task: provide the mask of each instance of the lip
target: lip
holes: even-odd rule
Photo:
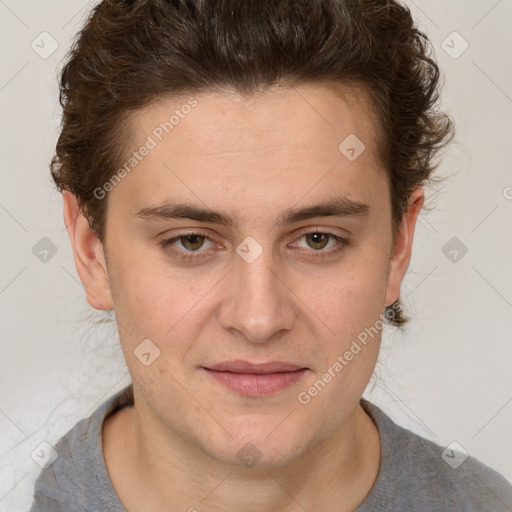
[[[235,360],[220,363],[208,368],[202,367],[205,372],[220,383],[242,395],[255,397],[260,396],[264,396],[276,393],[298,382],[309,369],[285,362],[278,361],[256,364],[241,360]]]
[[[279,361],[274,361],[256,364],[243,360],[233,360],[219,363],[213,366],[206,368],[208,369],[221,372],[229,372],[243,374],[270,374],[282,372],[291,372],[305,368],[290,363]]]

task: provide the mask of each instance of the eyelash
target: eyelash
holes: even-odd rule
[[[205,256],[206,251],[196,250],[198,251],[185,251],[177,249],[172,245],[183,237],[194,236],[194,235],[204,237],[213,242],[207,233],[199,231],[188,232],[166,239],[162,240],[159,244],[162,248],[172,253],[182,261],[187,262],[196,262],[209,257],[208,253]],[[313,258],[321,258],[332,257],[345,249],[349,245],[349,240],[333,233],[316,230],[306,231],[308,230],[299,232],[298,240],[309,234],[322,234],[334,239],[337,243],[334,247],[325,251],[321,249],[317,250],[311,249],[314,254]]]

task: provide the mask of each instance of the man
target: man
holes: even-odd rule
[[[377,361],[383,321],[401,325],[400,286],[409,264],[416,221],[424,201],[423,187],[433,169],[430,158],[450,136],[450,121],[434,110],[438,73],[407,10],[395,2],[329,2],[101,2],[92,13],[62,74],[63,127],[51,171],[64,195],[64,213],[78,272],[91,307],[114,311],[132,385],[103,404],[91,417],[78,424],[58,444],[59,459],[39,477],[32,510],[231,511],[510,510],[512,489],[502,477],[471,457],[456,473],[440,458],[441,448],[394,424],[384,413],[361,397]]]

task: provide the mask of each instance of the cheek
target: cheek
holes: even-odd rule
[[[135,370],[139,370],[139,364],[134,358],[134,352],[143,340],[150,339],[160,351],[156,366],[164,366],[175,371],[189,349],[198,338],[210,312],[214,295],[208,293],[219,280],[219,276],[214,272],[193,277],[188,273],[187,277],[175,271],[171,272],[161,265],[147,263],[147,258],[139,260],[131,258],[130,262],[119,262],[111,279],[111,286],[119,332],[128,367],[130,368],[130,359]]]
[[[337,269],[323,276],[301,278],[298,295],[305,298],[305,302],[319,319],[323,320],[331,333],[346,339],[355,336],[363,329],[373,324],[379,315],[383,313],[386,289],[386,262],[382,255],[374,254],[364,256],[361,250],[361,257],[351,259],[346,265],[342,265]]]
[[[171,329],[178,319],[186,313],[186,309],[194,299],[197,303],[199,291],[194,279],[187,279],[177,271],[173,272],[153,255],[152,250],[148,248],[126,247],[119,245],[117,250],[112,259],[115,263],[112,273],[109,277],[111,286],[116,316],[124,321],[130,329],[142,335],[148,335],[161,336]],[[130,257],[123,256],[130,253]]]
[[[321,318],[325,318],[325,324],[329,327],[329,331],[323,330],[327,334],[319,336],[316,341],[324,364],[297,393],[297,400],[312,417],[326,417],[325,429],[335,428],[356,404],[371,379],[379,353],[383,322],[385,283],[378,266],[373,267],[373,271],[365,271],[365,266],[355,265],[346,276],[332,277],[329,291],[323,294],[317,293],[315,311]]]
[[[378,357],[383,326],[384,303],[386,286],[386,260],[383,252],[379,253],[368,246],[359,248],[358,255],[344,266],[340,266],[340,271],[332,273],[323,290],[316,288],[316,292],[310,296],[315,315],[322,319],[329,330],[322,330],[327,334],[317,338],[320,351],[325,356],[323,360],[325,365],[308,384],[314,386],[310,394],[306,388],[301,390],[306,392],[305,400],[311,399],[321,409],[339,401],[339,397],[359,397],[367,386],[373,372]]]

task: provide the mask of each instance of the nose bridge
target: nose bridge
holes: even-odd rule
[[[229,295],[222,305],[220,319],[223,327],[228,330],[236,329],[242,333],[249,341],[259,343],[264,342],[281,329],[290,329],[293,324],[295,316],[292,297],[287,288],[281,281],[270,250],[261,252],[255,259],[246,258],[241,250],[247,249],[248,245],[240,244],[238,251],[241,256],[234,259],[234,268],[230,275]],[[249,246],[252,252],[254,248]]]

